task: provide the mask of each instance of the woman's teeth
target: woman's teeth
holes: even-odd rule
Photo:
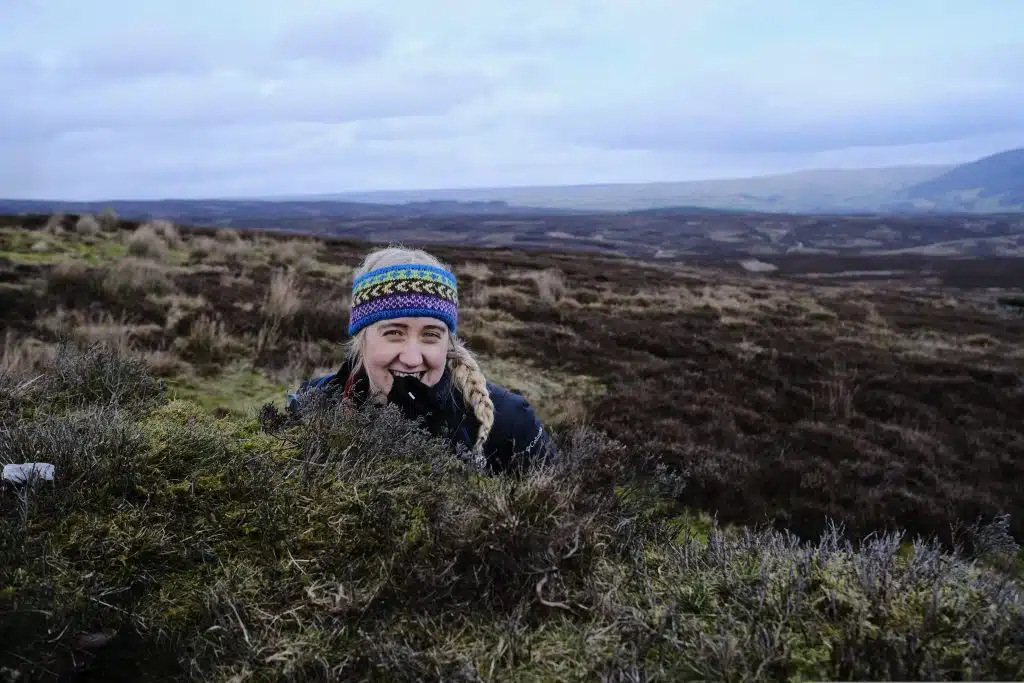
[[[409,373],[397,371],[390,371],[393,376],[400,377],[415,377],[416,379],[421,380],[426,371],[415,373]]]

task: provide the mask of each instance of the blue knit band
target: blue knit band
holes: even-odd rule
[[[349,334],[353,336],[369,325],[384,320],[405,317],[434,317],[444,322],[452,334],[456,332],[458,295],[457,281],[453,273],[443,268],[417,264],[403,264],[379,268],[354,279]]]

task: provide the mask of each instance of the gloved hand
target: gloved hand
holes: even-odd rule
[[[393,378],[392,387],[387,397],[388,401],[399,406],[406,418],[414,420],[422,418],[430,432],[436,436],[440,435],[445,425],[445,418],[442,407],[435,401],[429,386],[414,377],[401,376]]]

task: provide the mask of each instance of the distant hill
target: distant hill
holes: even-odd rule
[[[294,200],[216,199],[120,200],[85,202],[77,201],[0,199],[0,214],[37,213],[99,213],[106,209],[112,209],[122,218],[135,220],[166,219],[174,221],[229,225],[240,219],[271,221],[283,219],[314,219],[443,216],[527,216],[577,214],[582,212],[509,205],[501,201],[471,202],[445,201],[427,201],[390,204],[314,199]]]
[[[862,169],[821,169],[752,177],[676,182],[618,183],[554,186],[537,186],[353,192],[299,197],[284,197],[280,199],[328,199],[338,201],[397,204],[406,202],[439,201],[482,202],[500,201],[516,207],[535,207],[551,209],[597,211],[631,211],[677,207],[793,213],[843,213],[875,210],[902,190],[935,177],[954,167],[947,165],[921,165]]]
[[[907,188],[901,195],[901,200],[914,208],[944,211],[993,211],[1024,210],[1024,147],[991,155],[970,163],[963,164],[933,178]]]
[[[821,169],[752,177],[678,182],[612,183],[583,185],[397,190],[292,196],[141,201],[118,200],[95,202],[0,200],[1,213],[42,212],[96,213],[109,206],[123,217],[137,219],[155,218],[226,225],[286,219],[290,222],[379,217],[511,216],[528,217],[606,213],[652,212],[662,215],[719,211],[815,215],[851,215],[945,213],[1011,213],[1024,211],[1024,149],[1015,149],[959,165],[927,165],[856,169]]]
[[[1013,149],[959,165],[925,165],[856,169],[819,169],[752,177],[678,182],[614,183],[581,185],[399,190],[342,193],[302,198],[371,203],[398,203],[432,201],[477,202],[504,202],[511,207],[571,210],[624,212],[648,211],[681,213],[711,209],[715,210],[805,214],[955,213],[991,213],[1024,211],[1024,149]]]

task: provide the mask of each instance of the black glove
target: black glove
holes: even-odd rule
[[[392,387],[387,397],[389,402],[398,405],[406,418],[414,420],[422,418],[430,432],[436,436],[440,436],[445,426],[445,417],[443,413],[443,409],[432,394],[430,387],[414,377],[406,376],[394,376]]]

